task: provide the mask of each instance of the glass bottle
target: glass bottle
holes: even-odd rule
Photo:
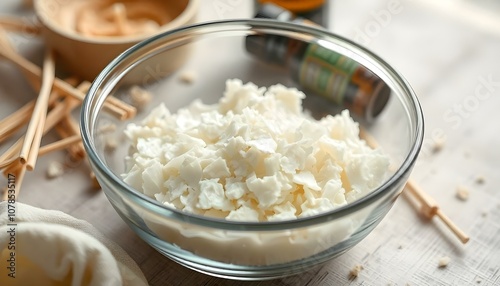
[[[331,49],[319,42],[307,42],[282,36],[261,34],[247,36],[245,44],[246,49],[249,53],[266,62],[287,68],[290,72],[292,78],[304,88],[329,99],[338,105],[348,109],[354,114],[370,122],[382,112],[390,97],[391,90],[384,81],[372,72],[354,60]],[[296,22],[304,24],[310,24],[309,22],[282,8],[271,4],[265,4],[257,13],[257,17]]]

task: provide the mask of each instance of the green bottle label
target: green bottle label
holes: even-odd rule
[[[315,44],[310,44],[306,51],[301,65],[299,71],[299,81],[301,85],[314,91],[332,100],[338,104],[343,103],[348,85],[354,73],[359,66],[357,62],[345,56],[339,54],[331,50]]]

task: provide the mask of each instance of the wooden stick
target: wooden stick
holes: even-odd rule
[[[123,110],[127,113],[127,117],[129,118],[133,118],[137,113],[137,109],[135,107],[128,104],[113,96],[108,96],[106,100],[108,102]]]
[[[2,137],[4,132],[5,133],[7,132],[11,129],[16,128],[14,127],[20,124],[18,123],[22,120],[28,119],[30,114],[31,114],[34,106],[35,101],[34,100],[29,102],[22,107],[17,110],[0,121],[0,137]]]
[[[74,159],[78,161],[82,159],[86,156],[86,153],[82,142],[78,123],[72,118],[69,112],[63,119],[60,123],[62,129],[67,130],[64,133],[63,130],[57,130],[59,134],[65,137],[69,137],[75,135],[80,138],[79,142],[67,147],[68,151],[72,157]],[[79,91],[86,93],[90,87],[91,83],[87,81],[82,81],[77,87]],[[67,100],[75,100],[69,98]]]
[[[32,100],[19,109],[14,112],[0,121],[0,142],[1,142],[9,138],[9,136],[13,134],[18,130],[25,124],[30,121],[31,115],[33,112],[34,105],[36,100]],[[51,94],[49,101],[49,106],[52,106],[60,97],[56,94]]]
[[[411,178],[407,182],[406,186],[406,190],[420,203],[420,211],[427,219],[431,219],[435,215],[436,215],[439,208],[436,202],[422,190],[415,184]]]
[[[39,82],[42,74],[41,69],[37,66],[16,53],[15,53],[0,49],[0,56],[5,58],[20,68],[27,76],[27,77],[35,82]],[[76,89],[69,84],[62,80],[56,77],[53,83],[53,89],[59,93],[64,96],[69,96],[82,101],[85,97],[84,93]],[[105,110],[109,112],[114,116],[121,120],[125,120],[130,118],[130,114],[116,106],[112,104],[106,99],[103,106]],[[122,104],[127,105],[126,102]]]
[[[55,76],[55,64],[53,50],[47,50],[44,58],[43,69],[42,83],[39,95],[36,102],[31,120],[26,133],[24,142],[19,155],[22,164],[27,164],[27,169],[32,171],[35,166],[39,148],[43,133],[46,119],[49,99]]]
[[[7,167],[13,163],[17,161],[17,158],[11,158],[2,162],[0,162],[0,169],[6,168]]]
[[[20,152],[21,146],[23,145],[21,145],[24,139],[24,134],[22,137],[18,139],[15,143],[0,156],[0,162],[4,162],[3,161],[12,157],[16,155],[14,154]],[[59,99],[59,95],[55,93],[52,93],[50,98],[49,100],[49,104],[53,104],[55,102]],[[54,116],[60,116],[63,114],[58,114],[58,115],[51,111],[46,119],[50,122],[52,122]],[[34,100],[29,103],[31,106],[30,115],[32,112],[32,108],[33,108],[35,104],[35,100]],[[59,112],[62,111],[62,107],[58,107],[55,111]],[[64,102],[60,103],[60,104],[64,105]]]
[[[450,220],[440,209],[437,203],[427,194],[420,188],[417,185],[413,180],[409,179],[406,184],[405,188],[408,192],[415,200],[419,202],[420,206],[418,209],[421,214],[428,219],[432,219],[436,214],[464,245],[466,243],[469,241],[469,237]],[[375,148],[379,145],[376,141],[367,131],[360,127],[360,138],[364,139],[367,144],[373,148]]]
[[[10,42],[8,38],[7,33],[4,28],[0,25],[0,46],[4,51],[9,52],[16,52],[14,48]]]
[[[16,175],[16,182],[14,190],[15,192],[15,196],[16,200],[18,200],[22,184],[25,175],[26,169],[26,165],[22,164],[17,164],[18,166],[20,165],[20,167],[17,167],[13,173]],[[4,192],[2,200],[3,199],[5,202],[8,198],[8,192]]]
[[[78,135],[72,135],[74,136],[67,137],[58,141],[48,144],[44,146],[40,147],[38,155],[39,157],[55,151],[61,150],[76,143],[81,142],[81,137]]]
[[[133,106],[128,104],[117,98],[113,96],[108,96],[106,100],[108,102],[112,105],[114,105],[118,108],[123,110],[127,113],[127,117],[129,118],[133,118],[137,113],[137,109]],[[90,87],[91,83],[87,81],[82,82],[82,84],[88,85],[88,88],[84,92],[86,93]]]
[[[41,26],[37,25],[30,24],[18,17],[9,17],[4,16],[0,17],[0,26],[7,30],[20,33],[27,33],[31,35],[39,35],[41,32]]]
[[[57,104],[49,113],[46,120],[44,130],[44,135],[50,130],[69,112],[73,109],[79,104],[78,102],[65,99],[64,103]],[[15,154],[20,151],[24,140],[24,136],[22,136],[6,151],[0,156],[0,162],[2,162],[17,155]]]
[[[55,127],[56,131],[62,139],[71,137],[76,136],[81,139],[81,137],[78,128],[77,123],[68,115],[63,118],[59,124]],[[72,158],[76,160],[82,160],[85,156],[85,150],[80,139],[77,144],[73,144],[67,147],[68,151]]]
[[[438,209],[436,214],[452,231],[459,239],[463,244],[465,244],[469,241],[470,237],[466,234],[457,226],[439,209]]]

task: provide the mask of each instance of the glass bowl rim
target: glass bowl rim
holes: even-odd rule
[[[392,189],[396,188],[402,179],[410,173],[423,143],[424,123],[423,113],[418,98],[408,82],[401,74],[377,55],[353,41],[319,27],[308,26],[292,23],[266,19],[235,19],[233,20],[216,20],[185,26],[159,34],[140,42],[123,52],[107,65],[93,81],[82,104],[80,120],[80,129],[83,143],[92,166],[97,169],[96,176],[100,175],[108,181],[113,182],[124,195],[135,197],[140,202],[149,206],[154,213],[168,217],[176,220],[218,229],[246,231],[266,231],[283,230],[311,226],[341,218],[362,209],[383,196]],[[414,142],[406,156],[397,170],[379,186],[363,197],[351,203],[317,215],[283,221],[263,222],[249,222],[224,220],[190,213],[170,208],[132,188],[116,175],[108,170],[107,166],[97,153],[95,146],[91,137],[91,130],[87,125],[89,121],[88,117],[92,112],[92,102],[106,79],[123,60],[129,57],[133,58],[136,51],[159,42],[167,42],[169,38],[187,32],[212,28],[248,26],[247,30],[259,28],[304,33],[319,39],[330,40],[342,45],[349,50],[363,57],[369,68],[379,69],[402,90],[412,106],[409,106],[415,115],[415,129],[410,131],[414,136]],[[217,33],[227,31],[220,28]],[[236,31],[246,31],[240,28]]]

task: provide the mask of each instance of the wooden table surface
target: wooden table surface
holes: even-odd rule
[[[345,254],[322,267],[299,276],[264,282],[242,282],[213,278],[187,269],[163,257],[135,235],[116,214],[102,192],[91,190],[87,166],[72,166],[63,177],[51,180],[45,179],[45,171],[49,162],[55,160],[64,161],[66,156],[61,152],[40,159],[36,170],[27,174],[19,201],[46,209],[57,209],[89,222],[125,249],[141,268],[151,285],[439,285],[500,285],[500,155],[500,5],[495,1],[481,0],[403,1],[393,0],[361,1],[335,0],[330,7],[330,30],[355,40],[377,53],[402,73],[412,85],[420,99],[425,113],[426,133],[424,148],[412,175],[413,179],[439,202],[444,212],[471,236],[470,242],[463,246],[437,219],[430,222],[420,218],[405,200],[400,198],[381,224],[363,241]],[[7,63],[0,61],[0,119],[35,95],[22,78],[21,74]],[[251,16],[251,1],[206,0],[201,3],[199,21]],[[44,41],[23,35],[13,38],[16,47],[27,57],[40,64]],[[28,21],[33,20],[32,11],[20,9],[20,0],[1,0],[0,15],[14,14],[21,15]],[[360,263],[364,268],[356,279],[348,280],[349,269]],[[471,193],[467,201],[459,200],[455,194],[460,185]],[[438,261],[443,255],[452,258],[447,268],[438,268]],[[432,152],[436,144],[443,144],[442,151]],[[0,185],[7,183],[2,179]]]

